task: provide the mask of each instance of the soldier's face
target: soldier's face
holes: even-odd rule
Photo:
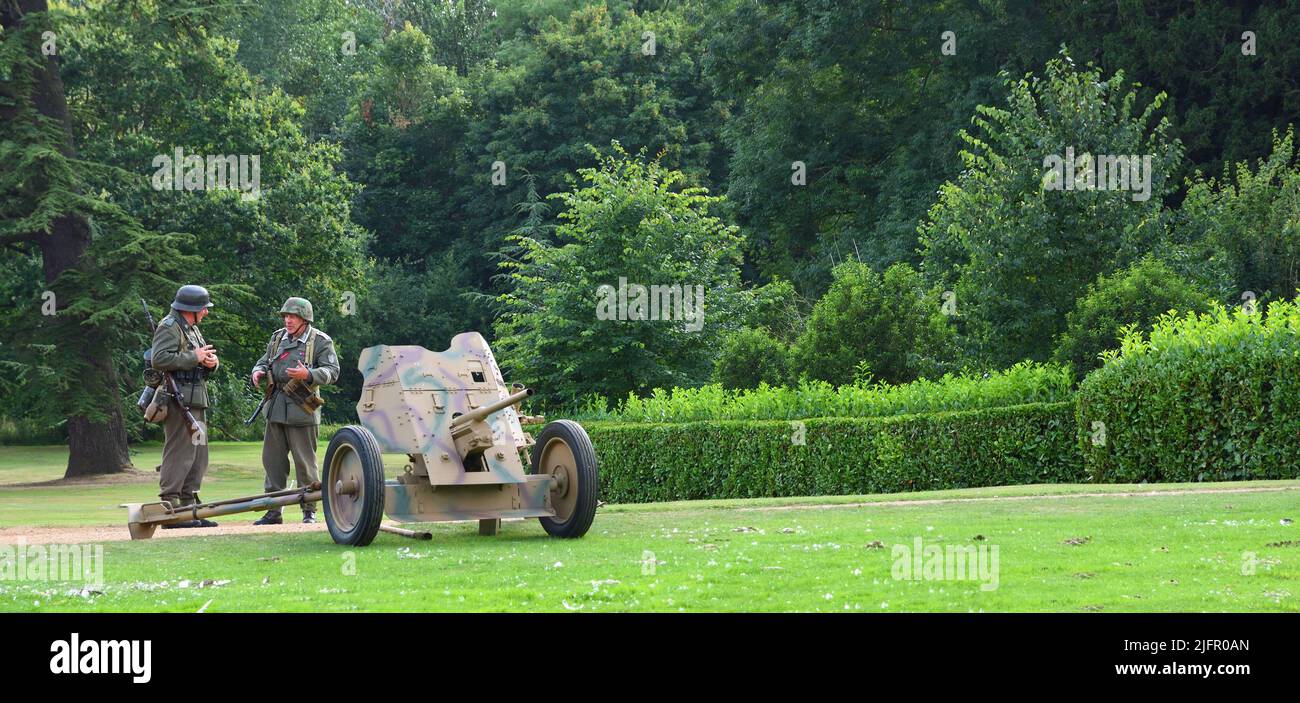
[[[296,314],[288,313],[283,315],[284,326],[289,333],[296,335],[304,324],[303,318]]]

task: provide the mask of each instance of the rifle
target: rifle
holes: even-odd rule
[[[252,424],[262,412],[266,404],[273,395],[275,386],[274,380],[271,377],[269,369],[267,372],[267,384],[262,398],[251,416],[243,423],[247,426]]]
[[[292,379],[281,389],[287,398],[306,413],[310,414],[323,405],[325,401],[314,394],[306,383],[298,379]],[[253,423],[276,391],[276,385],[271,376],[271,371],[267,370],[268,382],[263,397],[252,415],[245,422],[245,426]]]
[[[195,419],[190,410],[181,400],[179,388],[170,372],[161,372],[163,380],[176,405],[184,415],[187,425],[188,433],[192,435],[200,431],[199,422]],[[149,323],[151,336],[157,328],[146,302],[141,298],[142,305]]]
[[[307,414],[312,414],[324,404],[324,400],[317,395],[308,382],[292,378],[282,387],[277,387],[270,365],[274,363],[274,359],[270,359],[266,370],[267,384],[263,397],[252,414],[245,422],[246,426],[252,424],[263,411],[266,404],[274,395],[278,391],[284,393],[288,401],[296,405]]]

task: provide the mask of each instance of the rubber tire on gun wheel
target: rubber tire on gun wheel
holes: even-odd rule
[[[321,477],[322,503],[329,532],[336,543],[351,546],[368,546],[378,533],[383,516],[385,500],[384,471],[381,452],[373,435],[364,427],[352,425],[338,430],[329,443],[324,460]],[[345,495],[337,493],[335,473],[344,473],[358,484],[358,495]],[[345,505],[341,501],[352,501]]]
[[[538,436],[531,453],[532,474],[553,473],[557,467],[543,464],[549,448],[552,458],[562,455],[568,485],[566,493],[577,492],[573,499],[557,499],[555,492],[552,493],[552,503],[558,508],[556,517],[540,517],[539,521],[550,536],[565,538],[582,537],[590,528],[596,511],[599,487],[597,458],[590,439],[580,424],[568,420],[557,420],[546,425]],[[560,505],[566,503],[573,507],[568,515],[560,515]],[[568,460],[570,452],[573,459],[571,467]],[[560,443],[569,451],[561,451]],[[558,462],[548,461],[552,465]]]

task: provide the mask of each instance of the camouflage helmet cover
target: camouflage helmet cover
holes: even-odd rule
[[[183,285],[178,289],[171,307],[177,310],[193,312],[212,307],[209,293],[204,287],[197,285]]]
[[[312,305],[307,299],[299,297],[290,297],[285,302],[280,310],[280,314],[295,314],[301,317],[308,322],[313,322],[313,309]]]

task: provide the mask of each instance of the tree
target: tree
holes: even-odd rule
[[[1214,173],[1224,162],[1235,163],[1265,156],[1269,149],[1269,132],[1295,116],[1300,107],[1290,78],[1300,72],[1300,47],[1291,39],[1300,32],[1300,16],[1290,4],[1222,2],[1218,0],[1120,0],[1104,3],[1051,3],[1045,5],[1045,28],[1052,28],[1058,41],[1068,41],[1075,60],[1092,61],[1123,73],[1140,86],[1139,97],[1148,101],[1161,90],[1170,94],[1166,109],[1173,130],[1186,150],[1186,167]]]
[[[961,132],[967,148],[960,153],[964,169],[959,178],[946,184],[919,230],[927,279],[953,291],[966,326],[965,347],[979,363],[1003,368],[1021,360],[1045,361],[1070,309],[1085,287],[1099,275],[1132,263],[1166,239],[1168,222],[1163,199],[1174,187],[1169,178],[1181,156],[1178,141],[1170,136],[1167,118],[1154,121],[1163,96],[1136,112],[1136,93],[1125,88],[1122,72],[1106,78],[1097,67],[1078,68],[1065,52],[1048,62],[1043,77],[1004,78],[1009,96],[1006,107],[979,106],[974,120],[978,133]]]
[[[8,360],[32,368],[46,363],[56,406],[67,419],[69,457],[65,477],[118,472],[131,467],[121,407],[122,403],[112,352],[125,316],[125,306],[135,291],[168,275],[186,258],[178,254],[175,240],[146,230],[107,195],[92,188],[90,174],[105,165],[78,158],[58,53],[62,35],[44,0],[6,0],[0,3],[1,49],[0,72],[12,78],[0,84],[0,123],[4,136],[0,151],[0,243],[24,258],[39,250],[46,293],[22,308],[11,310],[5,325],[17,343],[5,351],[19,356]],[[129,266],[112,288],[99,284],[106,267],[143,251],[156,252],[164,258],[156,267]]]
[[[464,215],[466,204],[460,170],[465,157],[465,139],[475,116],[468,82],[450,69],[433,62],[431,41],[419,28],[408,24],[372,49],[376,55],[372,71],[362,79],[344,127],[347,173],[365,186],[357,198],[356,221],[378,234],[373,250],[376,255],[392,260],[406,259],[416,263],[466,242]],[[491,195],[491,188],[479,178],[480,192]]]
[[[952,154],[961,145],[954,136],[976,105],[1002,97],[996,73],[1001,67],[1020,73],[1050,57],[1055,42],[1040,3],[1021,0],[994,3],[952,2],[860,2],[841,0],[762,0],[726,3],[706,16],[704,66],[710,86],[729,113],[721,128],[727,164],[724,172],[728,202],[749,238],[747,260],[763,274],[787,277],[807,296],[824,292],[834,262],[855,256],[880,271],[899,260],[915,263],[916,228],[937,187],[961,169]],[[800,161],[802,174],[791,169]]]
[[[721,200],[698,188],[677,188],[685,176],[639,154],[632,157],[614,142],[611,155],[600,157],[596,167],[579,170],[583,185],[554,197],[563,207],[553,243],[523,232],[512,237],[519,253],[502,264],[512,287],[503,297],[496,349],[512,377],[543,389],[560,404],[597,393],[613,398],[657,388],[698,385],[708,380],[720,338],[733,323],[739,307],[739,235],[736,228],[708,213]]]
[[[303,112],[281,92],[261,93],[234,59],[235,44],[205,31],[228,6],[207,0],[164,4],[140,1],[71,7],[55,26],[69,104],[65,129],[80,149],[76,159],[53,161],[39,117],[26,113],[12,117],[16,137],[3,143],[14,169],[3,173],[4,202],[0,220],[16,233],[41,230],[40,219],[61,210],[84,214],[91,237],[78,266],[65,270],[51,289],[57,296],[61,315],[51,320],[27,311],[40,309],[38,300],[0,321],[16,342],[0,353],[25,369],[15,395],[51,394],[68,407],[86,407],[113,422],[125,458],[126,434],[119,431],[123,407],[131,408],[142,349],[148,339],[139,298],[166,305],[181,282],[203,282],[214,292],[218,306],[204,328],[223,356],[223,373],[240,373],[261,353],[263,340],[277,324],[278,303],[293,293],[311,298],[326,329],[347,294],[364,295],[366,236],[351,220],[348,205],[354,189],[334,167],[340,157],[335,146],[306,140],[297,126]],[[213,165],[183,171],[203,178],[197,190],[167,187],[176,179],[156,159],[173,159],[177,148],[188,157],[236,155],[260,159],[262,169],[238,169],[253,182],[226,187],[205,182],[214,175]],[[104,448],[83,453],[70,421],[67,429],[75,466],[116,456]],[[77,415],[66,407],[41,419],[52,424]],[[58,350],[88,350],[93,359],[67,358]],[[43,179],[55,185],[34,197],[29,186]],[[31,293],[30,283],[18,283],[13,290]],[[6,46],[21,35],[5,31]],[[123,379],[129,384],[129,401],[121,393]],[[22,155],[30,148],[45,161]],[[215,413],[233,405],[219,402]]]
[[[796,343],[793,353],[793,367],[805,378],[843,385],[866,379],[861,371],[865,368],[873,378],[890,383],[905,383],[923,376],[934,376],[950,360],[954,331],[942,313],[937,292],[926,290],[921,276],[907,264],[894,264],[881,276],[865,264],[849,260],[835,267],[830,290],[814,305],[805,330]]]
[[[369,4],[347,0],[263,0],[225,16],[220,24],[211,28],[237,40],[239,63],[270,87],[279,89],[301,101],[305,112],[302,129],[313,138],[336,134],[358,89],[358,79],[368,74],[373,64],[374,50],[384,32],[383,19]]]
[[[1294,298],[1300,285],[1300,163],[1296,159],[1293,130],[1289,129],[1282,135],[1274,132],[1272,153],[1265,159],[1260,159],[1253,171],[1247,162],[1237,163],[1235,173],[1226,165],[1220,180],[1198,176],[1191,184],[1179,214],[1178,226],[1179,240],[1192,252],[1191,261],[1205,261],[1219,299],[1235,306],[1253,298],[1261,310],[1263,301]]]

